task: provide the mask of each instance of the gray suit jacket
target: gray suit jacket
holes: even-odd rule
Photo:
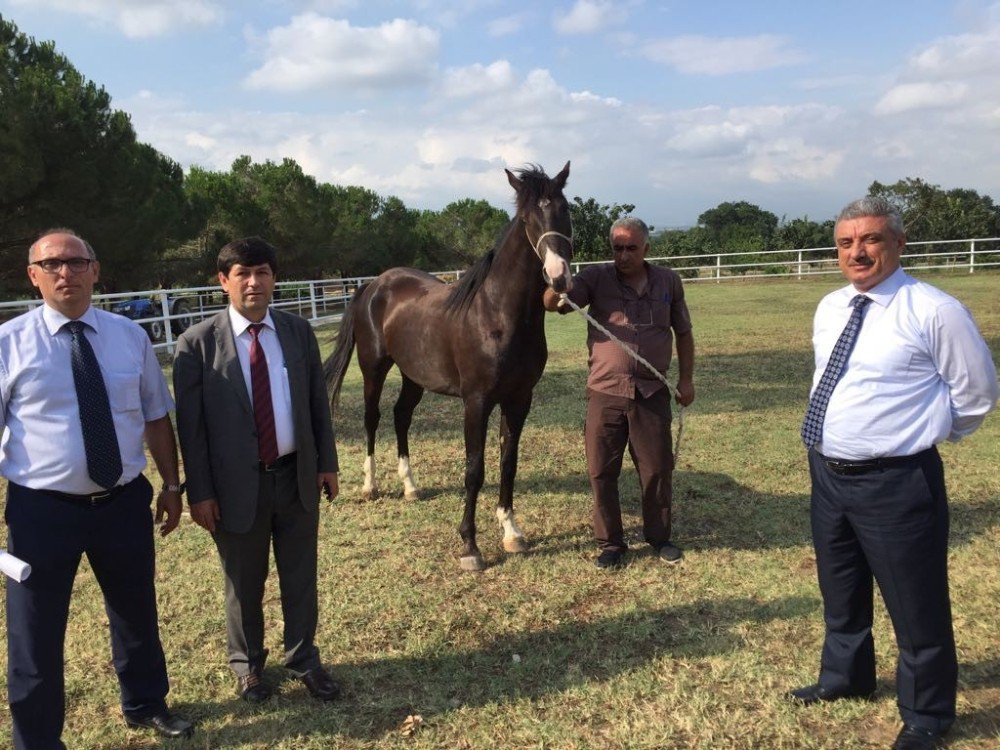
[[[189,503],[193,504],[214,498],[219,504],[222,528],[235,534],[249,531],[255,515],[259,483],[258,448],[251,398],[241,371],[228,309],[187,329],[178,340],[173,369],[177,427],[184,464]],[[318,345],[310,324],[303,318],[271,308],[271,314],[287,367],[297,454],[298,495],[306,511],[318,509],[317,473],[339,471],[329,405]]]

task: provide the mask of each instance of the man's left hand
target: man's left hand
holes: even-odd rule
[[[332,501],[338,495],[339,491],[338,475],[335,471],[317,474],[317,485],[320,492],[324,494],[327,499]]]
[[[691,404],[695,398],[695,390],[692,381],[686,381],[680,380],[677,385],[677,393],[676,400],[680,405],[685,407]]]
[[[182,510],[181,493],[163,488],[157,495],[155,520],[159,527],[159,534],[164,537],[170,533],[178,526]],[[164,515],[167,516],[164,522]]]

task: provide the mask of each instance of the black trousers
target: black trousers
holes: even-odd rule
[[[854,475],[840,475],[829,469],[815,450],[809,452],[812,487],[811,521],[826,628],[819,682],[825,689],[869,692],[875,689],[875,660],[872,634],[873,608],[873,578],[877,582],[892,622],[899,651],[896,676],[898,708],[905,722],[936,731],[945,731],[954,721],[957,684],[957,662],[950,606],[947,570],[949,519],[942,462],[936,448],[918,454],[902,464]]]
[[[13,726],[13,746],[19,750],[60,750],[65,708],[64,681],[64,641],[73,583],[81,557],[85,553],[103,594],[109,623],[113,661],[119,682],[122,710],[135,718],[163,710],[168,689],[167,671],[159,637],[154,582],[154,541],[151,509],[152,487],[142,475],[124,487],[110,502],[96,507],[61,499],[52,494],[9,483],[6,513],[9,552],[31,564],[32,573],[23,584],[7,579],[8,694]]]
[[[624,537],[620,502],[619,481],[626,445],[639,476],[644,539],[655,548],[671,539],[672,480],[673,462],[671,432],[671,408],[669,391],[663,387],[646,399],[637,394],[635,400],[589,389],[585,431],[585,447],[588,471],[594,499],[593,522],[595,539],[601,549],[619,551],[628,549]]]
[[[318,510],[306,511],[299,500],[296,464],[292,461],[274,472],[261,474],[255,520],[247,533],[233,533],[217,527],[214,537],[225,576],[227,643],[230,667],[238,677],[262,669],[265,662],[263,597],[268,574],[270,549],[273,543],[284,624],[284,665],[298,676],[321,665],[319,652],[315,640],[318,618],[317,570]]]

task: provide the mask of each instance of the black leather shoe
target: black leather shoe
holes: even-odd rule
[[[133,728],[146,728],[155,730],[161,736],[167,738],[184,738],[191,737],[194,731],[194,727],[192,723],[164,708],[161,712],[142,717],[125,715],[126,724]]]
[[[942,733],[910,725],[905,724],[896,739],[891,750],[932,750],[942,746]]]
[[[842,699],[854,699],[871,700],[874,695],[874,690],[867,692],[845,691],[833,691],[825,689],[818,684],[808,686],[787,692],[788,698],[802,705],[810,705],[821,702],[830,702]]]
[[[326,701],[331,701],[337,699],[340,695],[340,689],[337,684],[321,665],[303,674],[300,678],[315,699]]]
[[[624,556],[622,552],[614,550],[603,550],[596,559],[595,563],[598,568],[605,569],[618,568],[624,564]]]
[[[248,674],[238,677],[237,689],[240,696],[243,700],[249,703],[260,703],[269,699],[272,694],[270,687],[263,681],[259,673],[251,670]]]

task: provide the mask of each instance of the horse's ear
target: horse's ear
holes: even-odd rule
[[[570,168],[570,161],[567,161],[563,169],[558,173],[554,179],[554,183],[559,190],[563,189],[569,176]]]
[[[510,171],[509,169],[505,169],[510,185],[517,191],[519,192],[523,186],[523,182]]]

